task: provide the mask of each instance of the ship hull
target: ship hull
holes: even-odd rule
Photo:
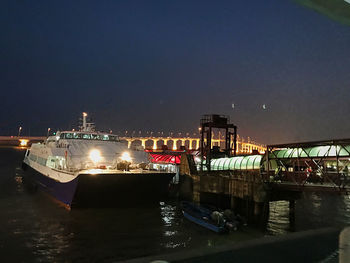
[[[64,183],[62,183],[42,174],[23,162],[25,173],[25,180],[32,186],[48,194],[65,206],[70,209],[73,207],[95,207],[118,206],[132,203],[135,204],[147,202],[158,201],[166,197],[169,189],[169,184],[174,174],[172,173],[131,173],[95,174],[79,174],[74,180]]]
[[[166,173],[149,173],[145,174],[135,173],[120,173],[116,174],[98,174],[94,175],[88,174],[80,174],[78,178],[78,184],[72,206],[91,206],[95,207],[114,206],[121,206],[133,204],[142,204],[146,202],[152,202],[161,200],[166,197],[169,191],[169,184],[174,174]]]

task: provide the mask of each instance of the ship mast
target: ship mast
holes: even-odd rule
[[[83,112],[83,122],[82,131],[86,131],[87,129],[86,121],[87,113],[85,112]]]
[[[87,122],[87,118],[88,114],[85,112],[83,112],[83,122],[81,127],[80,128],[81,131],[85,131],[94,132],[95,130],[95,126],[93,122]]]

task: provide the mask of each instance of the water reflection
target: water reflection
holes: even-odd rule
[[[171,226],[174,222],[175,216],[176,206],[173,206],[169,204],[168,205],[164,202],[160,202],[160,206],[161,214],[162,219],[166,227],[167,226]]]
[[[274,202],[270,202],[269,219],[267,225],[267,233],[271,235],[285,234],[291,231],[290,221],[289,214],[289,202],[287,201],[278,201]]]
[[[173,249],[187,246],[187,242],[191,240],[191,238],[186,237],[181,234],[181,224],[182,214],[179,208],[179,204],[175,202],[170,202],[166,203],[164,202],[160,202],[160,211],[161,217],[163,221],[164,226],[163,231],[163,241],[161,244],[163,248],[168,249]]]

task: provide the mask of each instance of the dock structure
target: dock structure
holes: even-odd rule
[[[290,211],[293,212],[295,205],[295,200],[299,199],[303,191],[346,193],[350,192],[350,139],[343,140],[333,140],[287,144],[268,145],[265,155],[250,155],[216,158],[210,159],[210,169],[206,169],[209,164],[204,163],[204,168],[194,167],[193,156],[185,155],[181,157],[180,172],[182,179],[182,194],[195,202],[208,202],[208,196],[219,205],[241,210],[247,217],[257,221],[263,221],[271,201],[286,200],[290,202]]]

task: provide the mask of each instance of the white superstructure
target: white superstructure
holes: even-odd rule
[[[94,131],[94,126],[90,123],[85,122],[87,114],[83,113],[83,125],[80,131],[65,131],[57,132],[55,136],[49,136],[45,142],[32,144],[31,148],[27,151],[23,162],[40,173],[62,183],[69,182],[82,173],[99,174],[116,173],[122,170],[135,169],[142,167],[146,167],[148,162],[148,155],[143,151],[132,151],[128,149],[126,144],[120,142],[118,136],[112,134],[97,132]]]

